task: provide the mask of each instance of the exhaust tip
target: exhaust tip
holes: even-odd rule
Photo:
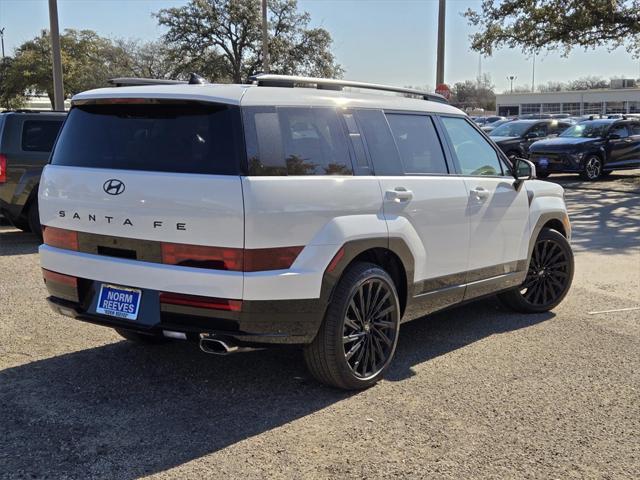
[[[215,338],[207,337],[201,337],[199,344],[200,348],[203,352],[218,355],[227,355],[231,353],[234,353],[239,350],[238,346],[233,344],[227,340],[223,340]]]

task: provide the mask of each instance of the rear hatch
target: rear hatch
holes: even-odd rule
[[[235,105],[174,100],[113,98],[84,101],[72,108],[55,147],[50,164],[44,170],[39,191],[41,224],[79,232],[79,250],[89,253],[143,260],[157,255],[161,243],[168,243],[237,248],[242,248],[244,241],[243,205],[240,174],[243,147],[239,108]]]

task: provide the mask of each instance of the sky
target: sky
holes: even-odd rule
[[[327,28],[334,40],[334,53],[345,70],[344,79],[418,87],[435,86],[438,0],[298,0],[299,8],[310,13],[312,25]],[[533,61],[517,50],[501,49],[487,59],[470,50],[469,36],[475,31],[461,15],[468,8],[479,9],[481,1],[447,0],[445,80],[448,84],[476,78],[480,70],[490,75],[499,92],[509,87],[508,75],[516,75],[515,85],[531,85]],[[58,0],[60,28],[91,29],[104,36],[130,39],[155,40],[165,32],[151,15],[159,9],[186,4],[186,0]],[[551,81],[565,81],[584,76],[640,78],[640,62],[622,48],[609,52],[605,47],[589,51],[575,50],[566,59],[554,52],[539,55],[535,61],[535,85]],[[15,47],[38,34],[41,29],[48,28],[48,0],[0,0],[0,28],[4,27],[5,51],[10,55]]]

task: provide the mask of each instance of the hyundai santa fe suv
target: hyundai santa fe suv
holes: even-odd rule
[[[312,78],[258,75],[252,85],[176,84],[99,89],[77,95],[40,184],[40,214],[45,233],[40,258],[52,308],[63,315],[114,328],[127,339],[145,343],[177,339],[196,340],[203,351],[220,354],[277,344],[301,345],[309,371],[323,383],[346,389],[366,388],[381,378],[393,357],[402,323],[465,301],[497,293],[507,305],[521,312],[543,312],[558,306],[571,286],[574,259],[569,244],[571,232],[561,186],[535,180],[535,166],[520,159],[514,172],[504,154],[465,114],[434,94],[378,85]],[[406,96],[360,93],[363,89],[398,91]]]

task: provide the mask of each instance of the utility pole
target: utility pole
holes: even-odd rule
[[[513,83],[516,78],[517,80],[517,76],[511,75],[506,78],[510,81],[510,92],[513,93]]]
[[[532,85],[531,92],[534,93],[535,91],[535,61],[536,55],[534,52],[533,56],[532,69]]]
[[[267,0],[262,0],[262,44],[263,66],[263,73],[269,73],[270,66],[269,63],[270,63],[268,41],[268,29]]]
[[[4,27],[0,29],[0,36],[2,55],[2,59],[6,58],[5,57],[4,40],[4,32],[6,27]]]
[[[445,29],[446,7],[446,0],[439,0],[438,27],[437,54],[436,88],[439,85],[444,83],[444,66],[445,44]]]
[[[52,71],[53,75],[54,99],[54,111],[64,111],[64,98],[62,72],[61,55],[58,20],[57,0],[49,0],[50,33],[53,62],[53,67]]]

